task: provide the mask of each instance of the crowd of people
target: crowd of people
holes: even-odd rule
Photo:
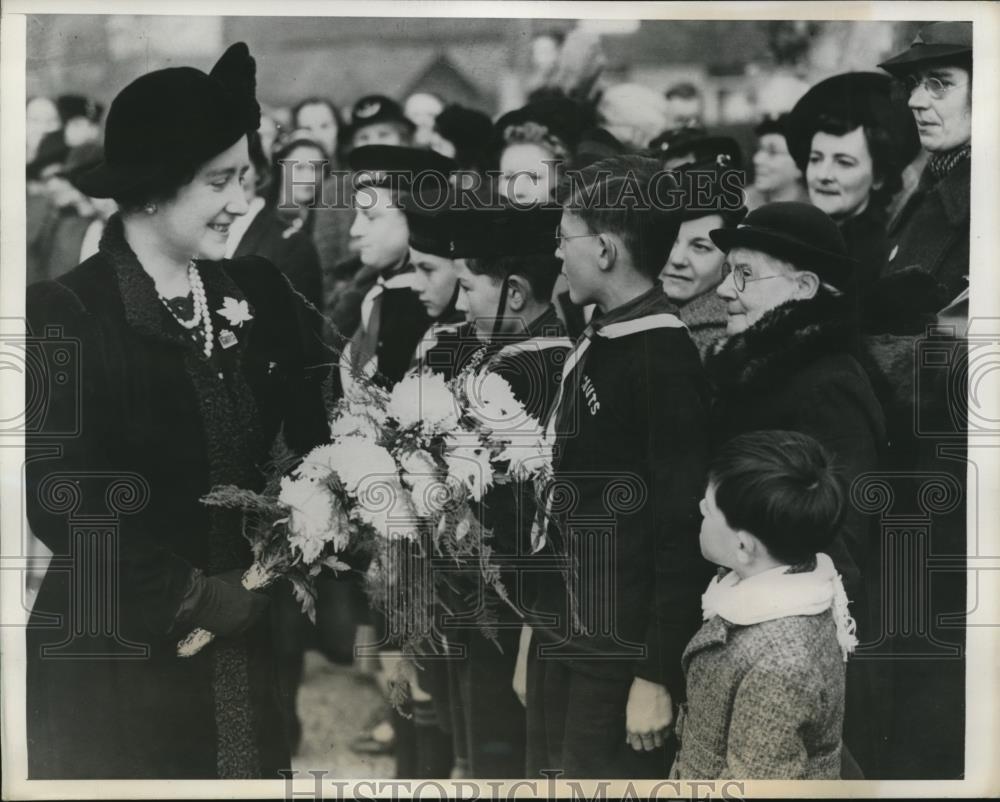
[[[56,565],[44,576],[28,631],[28,755],[31,778],[275,778],[303,737],[295,703],[307,646],[372,678],[387,698],[352,749],[396,755],[398,777],[541,778],[548,769],[570,777],[804,779],[919,776],[929,765],[954,778],[963,772],[963,663],[885,660],[888,558],[878,522],[852,499],[855,479],[900,470],[949,472],[964,486],[964,468],[913,433],[913,406],[948,407],[945,386],[913,383],[913,347],[931,323],[962,324],[968,308],[972,45],[970,22],[928,24],[909,48],[878,66],[821,80],[784,115],[760,122],[754,156],[703,124],[697,89],[681,84],[662,93],[627,83],[587,94],[537,87],[525,105],[498,118],[422,93],[401,103],[380,94],[358,98],[347,115],[324,97],[306,97],[285,114],[259,106],[254,77],[267,58],[234,44],[209,73],[181,66],[145,74],[120,92],[108,110],[80,95],[28,101],[28,319],[33,332],[55,326],[79,341],[86,367],[81,387],[49,387],[49,422],[27,445],[59,454],[27,463],[30,529],[58,557],[73,548],[64,509],[47,498],[53,475],[72,475],[86,506],[106,498],[100,475],[142,476],[149,503],[121,518],[115,556],[121,610],[98,660],[66,661],[44,656],[72,638],[73,572]],[[275,439],[297,454],[329,439],[328,409],[358,381],[395,382],[425,369],[457,381],[496,372],[550,435],[554,475],[543,493],[516,482],[490,489],[478,510],[502,563],[507,600],[477,586],[452,588],[448,613],[486,605],[496,637],[442,619],[429,641],[450,659],[407,659],[405,704],[389,704],[391,633],[366,601],[361,571],[321,577],[315,626],[304,618],[290,589],[246,591],[238,580],[252,558],[236,511],[205,508],[199,500],[216,484],[261,488]],[[195,659],[175,656],[176,641],[197,625],[223,636]],[[964,589],[951,585],[933,601],[945,611],[964,612]],[[962,554],[965,524],[957,516],[936,529]],[[664,204],[655,190],[665,173],[683,201]],[[143,659],[115,657],[124,644],[146,644]],[[932,685],[939,703],[920,706],[918,735],[914,707]],[[851,658],[874,643],[884,660]],[[529,542],[540,517],[542,543]],[[61,425],[78,413],[79,432]]]

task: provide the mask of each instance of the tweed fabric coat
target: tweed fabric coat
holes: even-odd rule
[[[969,261],[971,159],[965,159],[939,180],[935,180],[929,169],[925,169],[915,192],[896,217],[889,223],[888,236],[890,248],[887,275],[915,266],[933,276],[944,287],[936,309],[941,308],[968,287]]]
[[[193,658],[177,658],[175,649],[182,632],[174,621],[193,569],[212,574],[246,569],[252,560],[239,512],[207,508],[198,500],[218,483],[261,489],[271,444],[282,426],[288,446],[301,453],[329,437],[320,386],[329,361],[307,309],[275,267],[260,259],[198,263],[218,339],[211,360],[161,305],[154,285],[125,241],[120,219],[112,217],[97,254],[55,282],[40,282],[27,290],[27,314],[33,334],[76,342],[79,381],[54,381],[46,387],[47,415],[27,437],[26,500],[30,528],[55,554],[37,597],[27,632],[27,707],[29,775],[34,778],[72,779],[272,777],[290,761],[278,704],[267,616],[241,637],[221,638]],[[81,519],[96,527],[114,503],[129,508],[118,517],[111,571],[117,582],[114,627],[74,634],[83,560],[74,533]],[[217,312],[225,297],[246,302],[253,318],[236,327]],[[118,477],[146,489],[130,493],[112,482]],[[67,366],[56,357],[47,367],[53,377]],[[227,328],[237,341],[224,348],[220,334]],[[76,510],[57,503],[72,498]]]
[[[725,301],[719,297],[714,288],[678,306],[678,316],[686,325],[691,338],[703,360],[717,342],[725,336],[728,319]]]
[[[737,626],[716,615],[706,622],[687,646],[681,661],[687,677],[687,698],[677,728],[680,749],[673,772],[682,779],[836,779],[840,777],[845,694],[845,666],[831,609],[821,614],[790,616],[747,626]]]

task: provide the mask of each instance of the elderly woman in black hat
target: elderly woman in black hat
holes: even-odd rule
[[[867,372],[867,361],[854,321],[851,300],[842,290],[850,286],[855,265],[834,220],[810,204],[786,202],[765,205],[750,213],[739,226],[711,231],[713,242],[727,254],[727,275],[716,291],[728,306],[727,336],[705,362],[715,389],[713,416],[716,432],[722,442],[747,431],[780,429],[801,432],[815,437],[835,459],[848,486],[858,475],[878,469],[884,452],[886,423],[883,410]],[[830,554],[843,578],[862,637],[867,635],[865,601],[877,588],[879,573],[875,538],[870,537],[868,519],[850,507],[841,532]],[[849,720],[859,698],[848,699]],[[875,731],[878,721],[867,721],[868,731]],[[853,751],[860,748],[849,736],[848,744]]]
[[[248,208],[242,181],[249,166],[246,135],[258,127],[254,61],[243,43],[231,46],[209,74],[187,66],[154,71],[135,80],[115,97],[107,119],[104,161],[76,179],[83,192],[116,200],[122,212],[109,220],[97,254],[57,280],[30,286],[26,306],[32,330],[67,339],[80,365],[57,359],[48,366],[54,381],[38,389],[48,413],[27,439],[27,447],[51,455],[28,463],[26,489],[30,526],[55,554],[38,595],[27,633],[28,775],[33,778],[275,778],[290,762],[273,672],[266,596],[243,588],[239,579],[252,560],[239,512],[207,507],[199,501],[213,486],[231,484],[258,490],[279,427],[292,451],[302,452],[328,437],[320,384],[331,360],[314,335],[307,308],[276,268],[259,257],[223,261],[230,227]],[[193,658],[177,657],[177,641],[197,625],[218,634],[217,641]]]
[[[902,172],[920,150],[916,127],[908,108],[894,100],[891,79],[881,73],[858,73],[836,75],[815,85],[798,102],[789,115],[787,128],[788,144],[792,157],[805,176],[810,202],[837,222],[850,254],[861,265],[857,274],[858,292],[864,292],[881,276],[889,255],[886,206],[902,186]]]
[[[718,390],[719,427],[726,436],[754,429],[804,430],[828,446],[850,474],[874,467],[883,444],[884,419],[866,372],[856,355],[857,341],[845,288],[857,266],[849,256],[841,234],[831,218],[811,205],[792,202],[767,204],[750,213],[738,227],[713,229],[709,237],[726,255],[725,278],[715,291],[727,304],[727,335],[706,362]],[[864,540],[859,531],[847,532],[855,564],[863,563]]]

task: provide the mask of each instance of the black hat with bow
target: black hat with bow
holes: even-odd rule
[[[77,177],[76,184],[85,194],[98,198],[117,197],[138,191],[180,171],[193,169],[213,158],[259,127],[260,109],[256,99],[256,64],[244,42],[231,45],[208,74],[193,67],[168,68],[147,73],[124,88],[112,102],[105,123],[104,159],[95,167]]]

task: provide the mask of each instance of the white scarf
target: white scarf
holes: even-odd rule
[[[734,570],[713,579],[702,597],[703,617],[706,621],[716,615],[734,624],[744,626],[796,615],[819,615],[832,607],[837,630],[837,637],[846,661],[858,642],[855,632],[856,625],[848,610],[848,602],[841,578],[828,555],[819,552],[816,558],[816,568],[810,572],[788,573],[788,566],[779,566],[741,580]]]

